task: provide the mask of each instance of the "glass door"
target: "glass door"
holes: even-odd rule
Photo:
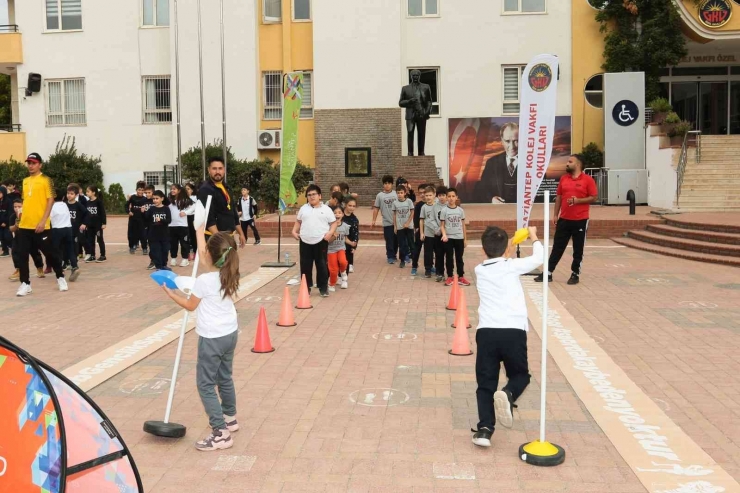
[[[671,102],[674,110],[682,120],[686,120],[692,124],[692,128],[697,128],[698,120],[698,96],[699,82],[673,82],[671,88]]]
[[[706,135],[726,135],[728,132],[728,82],[700,82],[699,130]]]
[[[732,81],[730,84],[730,134],[740,134],[740,81]]]

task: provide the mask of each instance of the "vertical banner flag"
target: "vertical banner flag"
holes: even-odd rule
[[[293,72],[286,75],[283,79],[282,139],[280,173],[279,205],[280,213],[284,214],[287,208],[297,202],[297,195],[292,180],[297,161],[298,131],[298,125],[302,103],[303,89],[303,72]]]
[[[517,190],[517,228],[523,228],[528,226],[535,197],[549,166],[552,151],[556,110],[556,104],[558,69],[558,57],[554,55],[541,54],[531,60],[522,73],[520,99],[519,141],[518,139],[519,164]]]

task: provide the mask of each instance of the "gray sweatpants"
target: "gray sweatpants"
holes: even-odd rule
[[[214,430],[227,428],[223,415],[236,416],[236,400],[235,389],[232,377],[234,353],[237,344],[238,330],[231,334],[217,338],[209,338],[199,337],[196,380],[199,394],[206,412],[209,417],[209,424]],[[218,397],[214,386],[218,386]]]

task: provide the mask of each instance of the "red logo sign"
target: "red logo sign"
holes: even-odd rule
[[[706,26],[712,28],[718,28],[724,26],[729,20],[732,14],[732,7],[728,0],[704,0],[699,6],[699,17],[701,22]]]
[[[529,84],[532,90],[536,92],[543,92],[548,88],[552,80],[552,71],[547,64],[542,63],[534,66],[530,71],[528,78]]]

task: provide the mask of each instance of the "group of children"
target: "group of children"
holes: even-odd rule
[[[403,268],[410,263],[412,276],[416,276],[422,247],[424,248],[424,274],[427,279],[436,274],[436,282],[443,282],[448,286],[452,286],[455,266],[457,266],[458,284],[469,287],[470,283],[464,276],[464,251],[467,245],[467,230],[465,222],[465,212],[460,206],[456,188],[436,187],[429,184],[423,184],[418,187],[420,200],[414,204],[413,193],[405,179],[398,178],[394,193],[393,188],[394,178],[387,174],[383,179],[383,190],[377,194],[373,208],[372,226],[376,224],[378,213],[381,213],[388,264],[394,264],[397,257],[400,262],[399,268]]]

